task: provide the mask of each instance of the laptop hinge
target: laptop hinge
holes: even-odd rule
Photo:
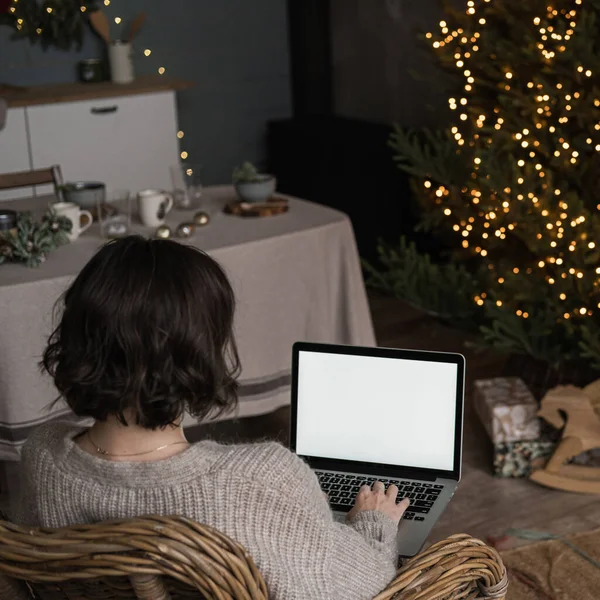
[[[361,465],[343,465],[337,464],[333,461],[311,460],[309,458],[308,462],[313,469],[321,471],[332,471],[344,473],[356,473],[367,474],[373,477],[400,479],[407,479],[434,482],[442,475],[419,469],[403,469]]]

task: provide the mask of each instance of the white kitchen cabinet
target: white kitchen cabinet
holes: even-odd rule
[[[31,170],[30,154],[29,154],[26,112],[24,108],[11,108],[7,111],[5,127],[0,132],[0,173],[9,173],[14,172]],[[23,197],[30,197],[33,193],[32,188],[19,188],[15,189],[0,190],[0,200],[6,200]]]
[[[107,186],[107,192],[124,189],[134,192],[146,188],[171,189],[169,166],[179,163],[178,141],[176,136],[177,123],[174,91],[161,91],[153,93],[70,102],[43,104],[26,108],[29,126],[31,157],[33,168],[42,168],[56,164],[61,165],[64,181],[103,181]],[[49,192],[51,188],[39,185],[37,193]]]

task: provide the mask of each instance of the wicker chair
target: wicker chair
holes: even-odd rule
[[[244,548],[216,530],[181,517],[162,517],[152,516],[85,526],[76,526],[59,529],[31,529],[0,521],[0,600],[183,600],[190,599],[241,600],[268,600],[266,585],[258,569]],[[506,572],[497,551],[466,535],[457,535],[433,546],[404,565],[388,588],[377,596],[375,600],[477,600],[505,600],[507,585]]]

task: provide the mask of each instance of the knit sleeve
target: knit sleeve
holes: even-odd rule
[[[395,542],[397,526],[393,521],[383,514],[369,511],[359,514],[351,524],[333,522],[331,534],[331,559],[329,572],[332,597],[353,597],[359,589],[366,597],[373,597],[385,588],[396,574],[396,561]]]
[[[276,476],[271,470],[271,477],[276,477],[278,488],[283,489],[294,489],[294,500],[312,512],[326,530],[326,535],[329,540],[329,554],[330,564],[328,569],[332,597],[355,597],[357,590],[375,595],[391,581],[395,575],[397,558],[396,549],[396,538],[398,525],[383,513],[375,511],[365,511],[357,514],[346,523],[336,522],[325,496],[321,489],[316,475],[304,461],[285,448],[272,445],[271,448],[279,465]]]
[[[328,570],[332,597],[356,597],[357,589],[366,597],[376,596],[395,576],[397,559],[396,548],[396,538],[398,525],[380,511],[366,511],[359,513],[345,523],[339,523],[335,521],[328,502],[321,489],[316,475],[308,465],[292,452],[286,461],[290,483],[297,491],[297,499],[311,507],[315,514],[325,519],[323,525],[329,529],[330,546],[329,550],[330,564]]]
[[[230,465],[263,489],[271,500],[268,523],[277,524],[278,530],[293,531],[294,543],[278,546],[276,554],[291,565],[310,556],[310,560],[306,559],[310,568],[304,574],[318,570],[327,589],[327,597],[338,598],[369,598],[374,596],[390,582],[395,574],[395,539],[397,527],[393,521],[381,513],[371,511],[358,514],[348,524],[336,522],[315,474],[303,460],[279,444],[267,443],[240,448],[227,459]],[[268,539],[273,545],[281,537],[272,532]],[[285,552],[293,552],[287,558]],[[307,593],[304,597],[314,597]]]
[[[20,483],[17,495],[17,501],[14,506],[11,517],[13,521],[17,524],[25,526],[39,526],[40,522],[37,503],[36,485],[37,457],[40,450],[36,448],[32,440],[28,440],[23,447],[21,452],[20,467]]]

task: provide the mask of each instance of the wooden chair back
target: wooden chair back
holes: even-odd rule
[[[53,184],[56,190],[63,185],[63,180],[60,166],[56,165],[45,169],[0,174],[0,190],[27,187],[48,184]]]

